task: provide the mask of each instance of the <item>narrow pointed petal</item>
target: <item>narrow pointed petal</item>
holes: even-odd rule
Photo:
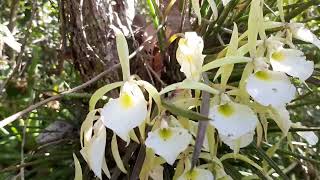
[[[213,180],[214,178],[213,174],[208,170],[197,168],[192,169],[194,170],[189,170],[183,173],[177,180]]]
[[[223,6],[225,6],[232,0],[222,0]]]
[[[259,71],[253,74],[251,74],[247,80],[246,89],[250,96],[256,101],[262,105],[266,106],[270,105],[274,107],[282,106],[291,101],[295,97],[296,89],[291,83],[289,79],[285,73],[267,70],[263,71]]]
[[[310,131],[298,131],[297,134],[301,137],[306,140],[309,145],[313,146],[317,144],[319,139],[318,138],[318,137],[314,132]],[[301,125],[300,121],[299,123],[292,124],[292,127],[297,128],[308,128],[305,126]]]
[[[254,131],[248,133],[243,135],[236,139],[229,138],[228,136],[220,135],[219,136],[221,140],[222,141],[230,147],[230,149],[234,150],[238,148],[242,148],[248,146],[253,140],[254,135]]]
[[[290,128],[292,124],[292,121],[290,119],[289,111],[283,106],[280,107],[272,108],[271,117],[276,123],[283,133],[285,137],[289,131]]]
[[[256,127],[258,120],[257,116],[256,115],[248,106],[236,103],[231,102],[221,105],[216,105],[211,108],[210,107],[209,116],[212,120],[210,122],[214,127],[218,129],[219,134],[235,139],[254,130]]]
[[[180,153],[184,151],[188,146],[192,139],[192,137],[188,132],[188,131],[182,128],[167,128],[165,129],[158,129],[153,132],[149,132],[145,143],[147,147],[153,149],[155,152],[157,154],[164,158],[169,164],[173,165],[173,164]]]
[[[314,65],[313,61],[307,61],[305,56],[304,56],[303,52],[295,49],[283,49],[283,48],[280,50],[272,53],[270,62],[274,71],[277,71],[284,72],[291,76],[296,77],[303,81],[304,81],[309,78],[312,74],[314,69]]]
[[[88,145],[88,146],[85,147],[81,149],[81,153],[85,159],[96,176],[102,179],[102,173],[101,175],[103,161],[105,154],[106,134],[106,130],[104,126],[100,127],[97,133],[98,134],[95,134]]]
[[[0,35],[0,38],[2,38],[4,43],[5,43],[10,47],[16,51],[19,52],[21,51],[21,44],[16,41],[13,35],[7,27],[7,26],[0,24],[0,33],[5,35],[3,36]]]
[[[318,140],[318,136],[313,132],[309,131],[311,132],[297,132],[297,134],[307,141],[308,144],[312,145],[312,146],[317,144]]]
[[[105,105],[101,111],[101,118],[105,126],[112,130],[122,139],[127,142],[129,141],[129,132],[134,128],[140,125],[145,119],[147,115],[147,104],[145,100],[141,91],[137,85],[132,83],[126,82],[121,91],[120,97],[116,99],[112,99]]]
[[[320,50],[320,41],[315,34],[312,33],[309,29],[305,28],[303,23],[290,23],[289,26],[290,29],[294,38],[307,42],[311,43],[318,47]]]

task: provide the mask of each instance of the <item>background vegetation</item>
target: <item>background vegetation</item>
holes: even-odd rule
[[[92,61],[91,72],[84,72],[74,49],[77,48],[74,38],[79,38],[70,29],[71,23],[63,23],[61,16],[72,17],[72,13],[63,11],[65,6],[60,0],[0,0],[0,24],[6,24],[22,45],[22,51],[17,53],[6,47],[4,53],[8,59],[0,59],[0,95],[0,120],[5,118],[36,103],[82,84],[104,70],[96,61]],[[79,133],[80,126],[88,110],[88,101],[92,92],[98,87],[114,79],[114,77],[97,81],[77,92],[70,93],[57,100],[52,101],[33,110],[0,130],[0,179],[20,179],[22,174],[24,179],[72,179],[74,175],[74,169],[72,153],[80,150]],[[218,52],[229,42],[233,22],[237,23],[240,33],[247,29],[247,23],[250,0],[233,0],[228,6],[224,7],[217,1],[220,17],[215,21],[211,19],[212,13],[207,2],[203,4],[201,11],[203,18],[202,26],[198,27],[193,14],[189,10],[189,4],[182,5],[186,0],[178,0],[172,9],[167,8],[171,3],[164,1],[160,7],[153,9],[147,3],[139,3],[138,12],[146,19],[146,23],[138,23],[139,28],[134,28],[136,39],[128,38],[131,51],[136,49],[135,41],[142,43],[147,37],[157,34],[150,44],[137,56],[134,71],[139,73],[141,77],[161,88],[163,83],[168,84],[178,81],[181,77],[177,63],[171,64],[164,62],[165,56],[174,57],[175,42],[169,46],[166,44],[169,38],[169,30],[177,32],[181,30],[182,18],[186,21],[183,30],[192,29],[198,30],[205,38],[205,53],[210,57],[216,57]],[[273,178],[279,178],[278,168],[291,179],[315,179],[320,177],[320,144],[310,147],[295,134],[296,129],[292,129],[289,136],[292,140],[290,144],[285,140],[279,142],[281,132],[275,124],[271,124],[268,136],[268,143],[263,143],[260,147],[250,146],[241,150],[241,153],[248,155],[254,161],[264,160],[277,171]],[[306,55],[308,59],[315,62],[315,71],[312,77],[307,80],[308,87],[296,81],[300,96],[288,106],[293,121],[301,121],[303,125],[310,127],[316,132],[320,131],[319,124],[320,110],[320,74],[319,70],[320,52],[315,46],[301,42],[296,42]],[[284,0],[285,4],[284,8],[286,21],[302,22],[320,38],[320,0]],[[224,162],[226,172],[236,180],[248,173],[260,173],[253,168],[236,160],[231,159]],[[277,13],[276,0],[265,0],[265,15],[271,19],[278,20]],[[278,142],[280,147],[270,159],[265,152],[270,146]],[[231,79],[235,83],[239,80],[243,67],[237,65]],[[86,164],[81,160],[85,179],[90,179],[94,178]],[[173,172],[171,167],[165,165],[166,179],[170,179]],[[230,151],[227,147],[219,150],[220,156]],[[84,26],[90,26],[89,20],[84,18]],[[98,42],[89,42],[94,47],[99,46]],[[138,40],[144,32],[150,33],[143,36],[142,41]],[[167,66],[168,72],[162,72],[163,66]],[[215,72],[210,72],[209,79],[213,78]],[[295,151],[290,151],[289,146],[294,146]],[[106,150],[106,156],[110,155],[110,150]],[[125,147],[121,152],[125,155]],[[166,9],[172,14],[166,14]],[[128,164],[133,163],[134,157]],[[150,26],[154,28],[148,32]],[[80,61],[89,61],[88,58]]]

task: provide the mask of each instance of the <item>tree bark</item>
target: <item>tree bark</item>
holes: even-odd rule
[[[62,41],[62,53],[65,54],[71,53],[74,65],[79,71],[83,80],[86,81],[92,78],[107,68],[110,67],[119,62],[116,48],[116,44],[113,32],[110,28],[111,24],[121,28],[123,31],[128,30],[126,24],[121,22],[125,22],[125,6],[121,0],[112,1],[117,3],[111,3],[111,0],[61,0],[60,5],[61,15],[60,13]],[[120,77],[118,73],[111,73],[105,77],[105,82],[108,83],[118,81]]]

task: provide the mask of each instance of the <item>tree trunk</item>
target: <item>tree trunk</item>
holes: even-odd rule
[[[86,81],[92,78],[106,69],[119,62],[113,32],[110,28],[110,24],[120,27],[123,31],[127,31],[127,25],[120,22],[126,22],[124,18],[126,10],[122,0],[116,0],[115,3],[111,3],[111,0],[106,0],[102,1],[96,0],[61,0],[60,4],[61,10],[60,18],[62,24],[61,28],[62,40],[62,50],[64,54],[71,53],[74,65],[79,71],[83,80]],[[105,78],[106,83],[114,82],[119,80],[119,73],[110,73]]]

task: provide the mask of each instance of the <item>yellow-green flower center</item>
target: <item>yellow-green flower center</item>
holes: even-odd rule
[[[218,108],[218,112],[222,114],[223,116],[227,116],[227,117],[232,115],[234,112],[234,108],[229,104],[223,104],[225,105],[220,105]]]
[[[281,61],[285,59],[285,55],[281,52],[274,52],[272,55],[272,59],[273,59],[277,61]]]
[[[196,171],[192,170],[190,171],[189,171],[185,174],[185,178],[188,180],[193,180],[197,179],[198,173]]]
[[[134,104],[132,96],[131,96],[127,93],[122,93],[120,97],[120,102],[121,106],[127,109],[128,108],[132,107]]]
[[[172,131],[171,133],[170,129],[166,128],[164,128],[160,130],[159,133],[160,137],[165,140],[170,139],[171,135],[172,137]]]
[[[269,80],[270,78],[269,74],[265,71],[259,71],[255,73],[255,75],[258,79],[263,80]]]

